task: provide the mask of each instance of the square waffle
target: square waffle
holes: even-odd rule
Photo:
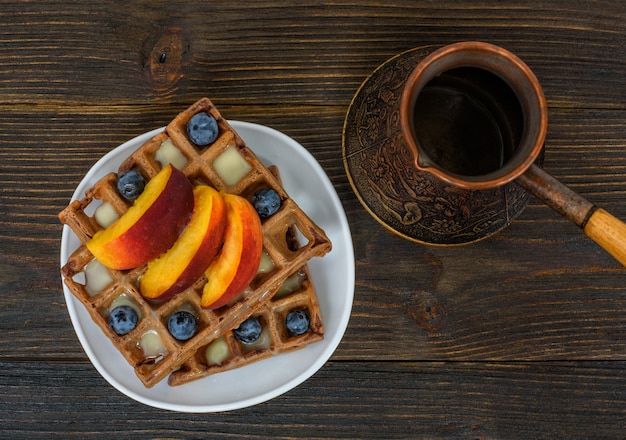
[[[243,343],[236,337],[234,328],[208,343],[200,349],[179,368],[170,374],[167,382],[173,386],[181,385],[210,375],[244,366],[266,358],[293,351],[322,340],[324,333],[323,321],[314,285],[307,265],[304,265],[286,279],[272,295],[271,300],[264,302],[250,315],[261,323],[262,330],[261,337],[252,344]],[[305,333],[295,335],[289,331],[285,321],[288,313],[295,310],[305,311],[309,319],[309,328]],[[298,249],[299,244],[293,228],[288,233],[287,243],[292,250]],[[271,166],[271,171],[278,177],[278,170]]]
[[[159,158],[161,146],[168,140],[185,157],[185,164],[178,166],[194,185],[205,184],[224,192],[239,195],[249,200],[259,188],[272,188],[279,194],[282,203],[278,212],[262,221],[264,251],[273,263],[273,269],[266,273],[259,273],[244,292],[233,302],[216,310],[208,310],[200,307],[201,292],[207,278],[203,276],[191,287],[168,300],[160,301],[148,301],[139,293],[138,282],[147,266],[121,271],[106,269],[110,282],[95,292],[89,289],[84,274],[94,258],[85,245],[97,231],[103,229],[94,213],[94,205],[108,204],[118,215],[122,215],[131,205],[116,192],[117,173],[111,173],[103,177],[78,200],[72,201],[59,215],[60,222],[69,226],[79,239],[80,245],[70,256],[61,270],[66,285],[70,291],[87,309],[91,317],[134,369],[136,374],[146,387],[153,386],[179,367],[210,342],[225,335],[269,301],[288,277],[303,269],[311,258],[322,256],[330,251],[332,245],[323,230],[310,219],[287,194],[270,169],[263,165],[208,99],[203,98],[181,113],[160,133],[141,146],[120,165],[118,174],[136,168],[148,181],[166,165]],[[219,129],[219,136],[210,146],[198,148],[189,139],[186,133],[186,125],[190,118],[198,112],[206,112],[216,119]],[[192,311],[198,321],[198,330],[192,338],[183,342],[174,339],[167,329],[167,322],[171,314],[180,310]],[[130,305],[138,312],[139,321],[136,327],[126,335],[119,336],[108,326],[108,315],[114,306],[122,303]],[[226,155],[236,154],[248,167],[241,177],[234,180],[222,173],[214,164]],[[289,243],[293,233],[301,245],[296,248]]]
[[[260,338],[252,344],[245,344],[239,341],[232,330],[208,343],[178,369],[170,374],[167,382],[173,386],[184,384],[207,376],[247,365],[263,359],[296,350],[323,339],[324,329],[315,291],[307,266],[304,266],[289,278],[288,284],[294,283],[291,288],[281,289],[268,301],[255,310],[251,316],[260,320],[263,331]],[[291,334],[285,324],[286,315],[293,310],[302,310],[308,313],[310,324],[308,332],[300,335]]]

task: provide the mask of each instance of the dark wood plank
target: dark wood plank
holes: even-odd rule
[[[297,139],[317,157],[330,176],[346,207],[354,238],[357,261],[357,288],[353,316],[345,341],[337,355],[344,359],[569,359],[623,359],[626,352],[623,328],[625,271],[575,227],[535,200],[514,224],[496,236],[468,247],[438,248],[411,243],[391,235],[367,215],[354,196],[341,165],[342,109],[309,107],[294,113],[290,107],[227,107],[223,110],[229,117],[271,125]],[[0,200],[1,274],[0,319],[16,337],[0,340],[0,357],[57,357],[69,351],[79,358],[82,354],[69,325],[60,288],[58,252],[61,228],[55,215],[65,206],[81,177],[104,153],[136,134],[164,124],[180,109],[177,105],[135,107],[97,108],[86,112],[45,108],[28,112],[8,112],[3,116],[13,128],[12,134],[0,134],[0,141],[10,147],[0,150],[2,196]],[[551,139],[546,151],[546,169],[617,215],[626,218],[626,212],[620,197],[626,190],[626,160],[618,146],[622,142],[619,130],[612,130],[622,116],[620,111],[599,111],[582,126],[580,112],[554,110]],[[36,129],[44,124],[48,128],[44,137]],[[39,342],[42,332],[48,336],[45,345]]]
[[[576,438],[611,439],[622,438],[626,421],[626,394],[620,391],[626,387],[623,362],[527,363],[355,363],[331,362],[301,386],[273,400],[250,408],[219,414],[182,414],[150,408],[128,399],[106,384],[89,365],[58,363],[29,364],[0,363],[0,384],[4,393],[0,408],[0,434],[3,438],[20,439],[52,438],[61,430],[65,438],[98,438],[113,436],[117,438],[267,438],[440,438],[533,439]],[[16,371],[20,371],[20,387],[13,386]]]
[[[626,91],[624,44],[626,9],[622,3],[607,1],[568,2],[561,0],[528,3],[518,1],[461,3],[450,0],[439,2],[361,2],[357,4],[343,2],[307,3],[264,2],[252,5],[220,4],[202,2],[141,0],[120,12],[106,3],[85,0],[78,9],[74,2],[33,3],[25,2],[4,2],[0,15],[5,42],[0,57],[0,83],[4,84],[0,103],[58,104],[77,103],[105,104],[191,101],[207,93],[221,102],[253,104],[281,104],[287,102],[316,105],[342,105],[369,72],[391,56],[416,46],[445,44],[461,40],[485,40],[507,47],[528,62],[545,86],[551,104],[566,107],[601,107],[626,108],[622,97]],[[168,55],[162,64],[161,54]]]
[[[507,47],[526,61],[540,78],[549,103],[550,127],[546,144],[545,170],[601,206],[626,220],[626,101],[626,3],[616,0],[566,1],[401,1],[253,2],[135,1],[120,8],[119,2],[8,0],[0,6],[0,392],[0,438],[100,438],[103,432],[117,437],[328,438],[622,438],[626,424],[625,270],[570,224],[535,199],[511,226],[492,238],[469,246],[446,248],[422,246],[391,235],[364,211],[351,189],[341,161],[341,132],[346,111],[361,82],[381,63],[400,52],[419,46],[438,45],[464,40],[485,40]],[[154,409],[130,400],[108,385],[87,360],[69,321],[59,280],[60,226],[56,218],[85,172],[106,152],[140,133],[161,126],[202,95],[211,97],[228,118],[270,125],[297,139],[316,157],[336,187],[350,222],[357,260],[355,302],[347,334],[329,363],[310,380],[281,397],[255,407],[223,414],[178,414]]]

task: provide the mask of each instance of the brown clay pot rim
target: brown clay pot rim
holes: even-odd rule
[[[493,188],[511,182],[525,172],[533,163],[542,151],[547,131],[547,104],[541,85],[532,70],[518,57],[504,48],[485,42],[470,41],[451,44],[434,51],[420,62],[409,76],[401,98],[400,107],[400,122],[405,141],[414,157],[414,164],[417,169],[429,172],[446,182],[462,188],[476,190]],[[524,154],[520,152],[518,159],[491,173],[479,176],[463,176],[447,172],[433,163],[428,163],[428,159],[420,161],[420,153],[412,128],[413,110],[418,93],[425,84],[438,74],[455,67],[472,67],[485,68],[505,80],[518,96],[524,110],[525,125],[529,117],[533,119],[534,135],[528,137],[519,150],[529,150]],[[520,97],[520,86],[512,82],[507,76],[523,77],[524,86],[530,96]],[[528,105],[533,105],[532,114],[526,115]],[[529,103],[528,99],[532,100],[536,105]],[[447,66],[439,69],[438,65]]]

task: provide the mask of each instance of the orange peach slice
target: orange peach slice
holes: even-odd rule
[[[224,243],[220,253],[206,271],[207,283],[204,287],[201,302],[203,308],[216,309],[227,304],[239,295],[250,283],[257,273],[263,250],[263,239],[260,219],[254,207],[245,199],[236,195],[222,194],[226,203],[228,220],[224,238]]]
[[[138,267],[156,258],[172,246],[190,219],[193,208],[193,189],[191,183],[183,173],[170,165],[163,169],[147,183],[143,192],[129,209],[116,221],[104,230],[98,231],[86,245],[95,258],[104,265],[112,269],[123,270]]]
[[[167,299],[186,289],[199,279],[218,253],[223,242],[227,221],[226,205],[222,196],[218,191],[208,186],[201,185],[194,188],[194,207],[191,219],[180,237],[168,251],[155,260],[149,262],[146,271],[140,281],[140,291],[143,296],[149,299]]]

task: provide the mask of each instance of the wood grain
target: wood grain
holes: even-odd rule
[[[597,243],[624,265],[626,265],[626,250],[623,246],[626,242],[626,225],[621,221],[603,209],[598,209],[592,215],[584,228],[584,232]]]
[[[0,425],[7,427],[2,433],[11,438],[52,438],[62,429],[64,436],[86,439],[104,436],[154,438],[227,438],[383,438],[388,439],[421,438],[474,438],[479,439],[528,438],[538,439],[575,438],[614,439],[622,432],[626,399],[618,390],[624,388],[623,363],[576,362],[572,363],[394,363],[372,362],[367,364],[331,362],[304,385],[271,401],[246,409],[220,414],[188,414],[167,412],[144,406],[125,397],[108,386],[89,365],[59,363],[54,367],[2,363],[0,378],[4,383],[12,379],[6,373],[16,368],[25,369],[21,385],[0,401]],[[15,424],[14,408],[28,408],[19,415],[25,423]],[[68,409],[68,402],[81,402]],[[33,395],[40,396],[33,407]],[[62,386],[70,380],[73,386]]]
[[[344,105],[365,76],[380,63],[402,51],[421,45],[444,44],[462,40],[486,40],[504,46],[520,56],[533,68],[546,89],[551,105],[584,108],[608,107],[625,109],[621,98],[626,90],[624,48],[623,20],[626,6],[614,1],[589,1],[570,4],[563,1],[531,2],[504,1],[495,5],[487,1],[472,2],[471,6],[453,1],[437,2],[362,2],[358,4],[343,2],[263,2],[242,6],[186,1],[152,2],[144,1],[135,2],[121,14],[113,4],[85,0],[78,9],[70,2],[31,3],[27,2],[4,2],[0,16],[6,41],[0,78],[5,89],[0,102],[14,104],[75,104],[93,103],[106,104],[191,101],[200,95],[209,94],[220,104],[223,100],[248,105],[293,102],[316,105]],[[153,76],[153,49],[167,47],[167,37],[177,32],[180,36],[181,56],[167,88],[161,83],[162,75]],[[163,67],[174,61],[172,56]]]
[[[578,229],[535,199],[509,228],[486,240],[462,247],[432,247],[415,244],[390,234],[365,212],[351,189],[342,164],[341,146],[344,118],[354,94],[373,69],[396,54],[415,47],[467,40],[489,41],[515,52],[537,73],[550,104],[544,170],[622,220],[626,219],[626,4],[620,0],[572,2],[566,0],[440,1],[311,1],[205,2],[170,0],[43,2],[12,0],[0,5],[0,393],[0,438],[101,438],[102,432],[122,438],[247,438],[576,438],[623,439],[626,426],[626,270]],[[354,242],[357,281],[353,309],[347,333],[330,361],[312,378],[279,398],[251,408],[220,414],[181,414],[153,409],[127,398],[107,384],[88,361],[69,321],[58,272],[61,228],[56,216],[69,200],[80,179],[99,158],[128,139],[164,124],[202,95],[211,97],[227,118],[269,125],[294,138],[315,156],[329,176],[346,211]]]

